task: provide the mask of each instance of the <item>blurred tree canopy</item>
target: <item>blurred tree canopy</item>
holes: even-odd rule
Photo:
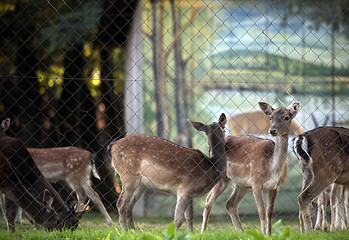
[[[106,146],[110,141],[124,133],[124,75],[125,51],[124,47],[127,41],[128,32],[138,0],[115,0],[95,1],[91,0],[81,1],[77,0],[65,1],[55,0],[51,1],[41,0],[32,1],[22,0],[5,0],[0,2],[0,113],[1,119],[9,117],[12,122],[9,133],[22,139],[28,147],[51,147],[75,145],[89,150],[98,154],[96,165],[101,175],[105,181],[99,182],[97,188],[99,192],[104,198],[106,208],[113,206],[117,198],[115,194],[114,185],[115,177],[110,168]]]
[[[289,11],[286,15],[286,18],[289,17],[289,14],[296,15],[304,17],[307,21],[311,22],[317,30],[322,24],[326,24],[332,28],[332,30],[339,32],[343,32],[348,39],[349,37],[349,0],[334,0],[330,1],[326,0],[309,0],[305,1],[301,0],[288,0],[287,2]]]

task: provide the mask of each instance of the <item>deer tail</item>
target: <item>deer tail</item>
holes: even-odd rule
[[[112,141],[110,143],[107,148],[108,153],[109,157],[109,160],[113,169],[114,169],[116,175],[116,173],[114,164],[112,160],[112,154],[111,150],[113,145],[119,140],[123,138],[128,134],[126,133],[122,133],[122,134],[118,136]]]
[[[109,154],[110,160],[111,158],[111,154],[112,156],[111,149],[112,145],[117,141],[123,138],[128,134],[126,133],[122,133],[122,134],[118,136],[112,141],[110,143],[107,148],[107,150]]]
[[[97,153],[93,153],[91,157],[91,161],[92,173],[94,177],[100,180],[101,180],[101,177],[100,177],[96,168],[95,162],[96,154]]]
[[[299,160],[300,160],[304,168],[308,167],[312,165],[312,161],[311,153],[312,143],[310,139],[302,134],[303,135],[300,135],[294,139],[293,149],[298,159]]]

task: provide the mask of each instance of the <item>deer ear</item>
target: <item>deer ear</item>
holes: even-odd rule
[[[10,118],[5,118],[7,119],[3,120],[1,126],[2,132],[4,132],[9,128],[10,124]]]
[[[222,113],[219,118],[219,124],[221,128],[225,128],[226,122],[227,124],[227,119],[225,114],[223,113]]]
[[[69,209],[72,210],[76,210],[78,202],[78,200],[77,193],[74,191],[72,191],[69,195],[66,200],[66,204]]]
[[[52,195],[51,194],[48,189],[46,189],[44,190],[43,199],[43,203],[47,208],[52,209],[53,209],[53,206],[52,206],[54,199]]]
[[[293,103],[293,104],[289,110],[292,118],[294,118],[296,116],[300,109],[300,102],[297,102]]]
[[[258,102],[260,109],[267,115],[271,115],[274,110],[272,106],[270,104],[263,102]]]
[[[200,122],[191,120],[188,119],[187,121],[193,125],[193,127],[199,131],[201,131],[206,132],[207,130],[207,125],[204,124]]]

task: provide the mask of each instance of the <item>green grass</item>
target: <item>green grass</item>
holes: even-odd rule
[[[5,222],[2,218],[0,221],[0,240],[5,239],[26,239],[30,240],[39,239],[63,239],[68,240],[72,239],[76,240],[85,239],[98,239],[102,240],[115,239],[143,239],[147,240],[156,239],[189,239],[193,240],[230,239],[252,240],[273,239],[298,239],[302,240],[319,239],[329,239],[333,240],[340,239],[349,239],[349,230],[331,233],[315,232],[311,234],[300,234],[298,220],[292,219],[282,218],[282,223],[278,222],[274,219],[274,227],[276,227],[273,232],[275,236],[270,237],[262,235],[259,231],[259,222],[257,217],[243,219],[243,226],[245,229],[245,233],[235,230],[230,222],[227,218],[221,219],[211,219],[208,226],[208,230],[204,233],[199,233],[200,229],[201,219],[198,217],[194,223],[194,233],[188,233],[184,223],[179,232],[175,232],[171,227],[175,227],[171,223],[173,218],[137,218],[135,222],[137,229],[133,231],[126,232],[122,231],[118,222],[116,214],[111,213],[111,217],[114,219],[115,225],[108,228],[100,214],[95,212],[85,214],[80,225],[76,231],[46,231],[34,229],[32,225],[26,220],[20,224],[16,224],[16,233],[8,232],[5,228]],[[282,237],[282,231],[285,235],[285,238]]]

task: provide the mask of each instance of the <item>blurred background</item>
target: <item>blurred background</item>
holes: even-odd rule
[[[276,107],[289,106],[295,101],[301,101],[301,110],[294,121],[296,126],[290,136],[290,147],[293,135],[324,125],[349,126],[349,1],[299,0],[252,0],[248,1],[230,0],[205,1],[193,0],[91,0],[80,1],[36,0],[2,0],[0,4],[0,119],[10,118],[12,123],[7,135],[20,137],[27,147],[38,148],[73,146],[81,147],[96,154],[95,164],[102,180],[91,177],[92,185],[109,212],[115,213],[120,184],[110,164],[107,147],[111,141],[125,133],[142,133],[158,136],[188,147],[198,148],[208,155],[207,138],[188,125],[187,118],[208,123],[217,120],[222,111],[230,118],[226,134],[250,134],[272,139],[264,127],[265,123],[258,115],[258,101],[265,101]],[[274,219],[284,216],[298,218],[297,198],[302,184],[301,170],[291,149],[288,164],[288,181],[281,187],[276,203]],[[173,215],[176,197],[150,190],[139,200],[134,214],[141,217],[151,216],[168,217]],[[240,213],[243,222],[246,216],[258,219],[256,204],[251,193],[241,202]],[[225,209],[225,202],[233,190],[230,186],[215,204],[212,215],[230,221]],[[195,219],[200,221],[204,203],[204,198],[195,200]],[[64,196],[71,191],[63,181],[53,184]]]

